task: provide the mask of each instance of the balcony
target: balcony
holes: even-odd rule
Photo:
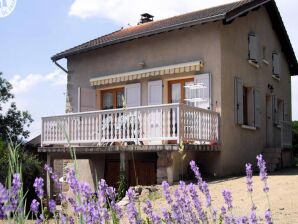
[[[98,147],[103,146],[126,144],[143,145],[153,145],[176,144],[181,141],[191,144],[204,145],[215,145],[219,144],[219,114],[213,111],[208,110],[177,103],[179,104],[166,104],[154,106],[145,106],[122,109],[105,110],[77,113],[72,113],[59,116],[42,117],[42,136],[41,141],[42,147],[49,146],[66,145],[70,144],[76,146],[94,146]]]

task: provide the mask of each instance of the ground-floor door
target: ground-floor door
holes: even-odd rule
[[[128,180],[130,184],[130,186],[141,185],[146,185],[144,186],[152,185],[156,183],[156,166],[154,161],[135,161],[135,163],[134,165],[132,160],[130,160],[129,163],[129,176]]]
[[[135,186],[137,182],[139,186],[140,185],[152,185],[156,183],[156,165],[155,161],[145,161],[135,160],[134,164],[132,160],[129,160],[128,163],[127,177],[129,186]],[[118,186],[119,179],[120,175],[120,162],[118,161],[106,161],[105,170],[105,179],[108,185],[117,188]]]

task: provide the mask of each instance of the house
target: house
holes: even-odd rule
[[[265,152],[273,155],[268,163],[276,163],[282,161],[285,166],[291,159],[291,76],[298,74],[298,67],[296,58],[276,4],[273,0],[245,0],[155,21],[150,14],[143,14],[141,22],[135,26],[124,28],[54,55],[51,60],[67,73],[66,115],[42,117],[42,136],[40,152],[47,153],[48,162],[52,164],[54,160],[69,159],[68,143],[76,149],[78,158],[90,161],[90,167],[93,177],[104,178],[113,186],[117,183],[120,170],[126,172],[131,185],[138,184],[149,185],[166,180],[170,182],[177,181],[187,170],[187,165],[190,160],[197,161],[203,172],[218,176],[229,175],[243,172],[245,163],[254,161],[257,154]],[[178,143],[183,143],[186,158],[182,161]],[[67,68],[63,68],[59,63],[59,59],[67,59]],[[85,170],[81,170],[83,178]]]

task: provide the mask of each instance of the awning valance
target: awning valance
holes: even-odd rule
[[[199,60],[197,61],[177,64],[147,69],[142,69],[140,70],[123,73],[108,75],[90,79],[91,86],[95,86],[104,85],[122,82],[133,80],[137,80],[148,77],[156,76],[160,76],[170,74],[179,74],[179,73],[195,71],[200,71],[203,66],[203,62]]]

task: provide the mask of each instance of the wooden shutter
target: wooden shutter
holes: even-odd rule
[[[256,89],[254,89],[254,126],[258,128],[260,128],[261,124],[261,109],[260,102],[261,100],[260,91]]]
[[[162,95],[163,97],[162,90],[162,80],[158,80],[156,81],[152,81],[148,82],[148,105],[158,105],[162,104]]]
[[[273,112],[274,124],[277,125],[279,124],[278,113],[278,104],[276,96],[273,95],[272,97],[273,107]]]
[[[283,111],[284,116],[283,120],[285,121],[289,121],[288,106],[288,102],[287,104],[286,100],[284,100],[284,108],[283,106],[284,111],[284,113]]]
[[[141,87],[140,83],[136,83],[134,84],[130,84],[125,86],[125,96],[126,106],[129,107],[134,107],[141,106]]]
[[[91,88],[83,88],[79,87],[78,92],[78,110],[79,112],[92,111],[96,110],[96,90]]]
[[[235,80],[235,120],[237,124],[243,124],[243,87],[242,80],[236,77]]]
[[[258,60],[257,55],[258,57],[257,46],[257,38],[255,34],[250,33],[248,36],[249,54],[249,59],[255,62],[259,61]]]
[[[273,69],[272,67],[273,71],[273,74],[277,76],[280,76],[280,72],[281,74],[280,69],[281,71],[280,64],[280,55],[277,53],[273,53],[272,56],[272,63]]]
[[[191,95],[191,98],[197,99],[197,101],[195,100],[194,106],[206,109],[211,109],[211,90],[212,92],[211,74],[209,73],[205,73],[207,74],[200,74],[195,76],[194,79],[194,84],[201,87],[190,89],[191,93],[188,95]]]

